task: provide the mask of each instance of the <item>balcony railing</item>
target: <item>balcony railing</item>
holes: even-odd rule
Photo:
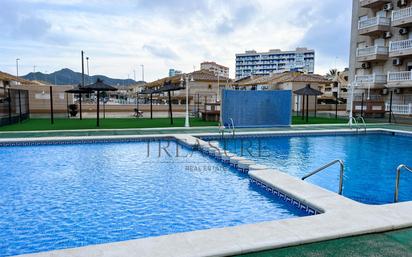
[[[373,46],[369,47],[363,48],[358,48],[357,51],[357,57],[362,57],[372,55],[379,55],[377,54],[383,55],[387,55],[389,51],[389,48],[384,46]]]
[[[412,7],[407,7],[409,8],[405,8],[398,10],[392,12],[392,21],[395,21],[403,19],[412,17]]]
[[[394,52],[404,50],[412,49],[412,39],[407,39],[409,40],[396,41],[390,42],[389,49],[390,52]]]
[[[367,8],[371,7],[378,6],[385,4],[392,1],[388,0],[360,0],[360,3],[361,7],[365,7]]]
[[[369,19],[360,21],[358,23],[358,30],[363,29],[371,27],[380,25],[385,26],[389,26],[390,24],[390,19],[385,17],[374,17]]]
[[[356,75],[355,78],[355,83],[360,84],[386,84],[387,80],[387,76],[385,75],[376,74],[373,74],[369,75]]]
[[[390,103],[386,103],[385,106],[385,110],[389,112],[390,111],[392,110],[392,113],[396,114],[407,115],[412,115],[412,103],[400,105],[401,104],[392,104],[392,108],[390,105]]]
[[[394,82],[411,81],[412,79],[412,72],[410,71],[404,71],[402,72],[389,72],[388,75],[388,79],[387,77],[388,82]]]

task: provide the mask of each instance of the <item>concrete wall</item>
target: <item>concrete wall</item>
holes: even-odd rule
[[[30,85],[16,85],[11,88],[19,89],[28,90],[29,94],[29,103],[30,113],[34,114],[41,113],[50,113],[50,86]],[[53,90],[53,107],[55,113],[66,113],[67,107],[67,100],[70,105],[73,101],[73,97],[71,94],[65,95],[64,91],[72,88],[72,86],[52,86]]]

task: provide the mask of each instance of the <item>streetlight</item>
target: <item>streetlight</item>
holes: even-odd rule
[[[142,69],[142,81],[144,81],[144,65],[142,64],[140,65]]]
[[[19,77],[19,63],[20,59],[18,57],[16,60],[16,77]]]
[[[181,80],[182,85],[185,80],[186,98],[186,105],[185,122],[185,127],[188,128],[190,127],[189,114],[189,81],[192,82],[194,82],[193,76],[191,75],[186,74],[185,76],[184,74],[184,79],[182,75]]]
[[[88,84],[92,83],[90,81],[89,66],[89,57],[86,57],[87,69],[88,80]]]
[[[349,84],[350,94],[350,105],[349,112],[350,110],[349,117],[349,125],[352,129],[353,123],[353,108],[354,92],[356,84],[353,80],[353,82]]]

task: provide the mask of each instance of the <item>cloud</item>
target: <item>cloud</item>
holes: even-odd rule
[[[307,28],[306,32],[303,37],[298,43],[315,49],[320,54],[316,57],[322,57],[322,59],[317,58],[317,61],[320,65],[332,67],[332,65],[342,65],[342,63],[330,63],[330,59],[339,59],[344,62],[343,65],[347,65],[349,56],[351,9],[351,5],[343,1],[329,0],[323,0],[321,3],[314,5],[310,3],[306,4],[306,8],[303,8],[295,18],[295,23],[300,23]]]
[[[324,73],[337,62],[337,56],[341,67],[348,65],[351,1],[339,0],[256,0],[252,2],[247,0],[118,0],[114,2],[110,0],[1,0],[0,27],[2,34],[0,41],[0,70],[14,72],[14,61],[17,57],[21,58],[21,73],[32,71],[34,64],[41,71],[58,69],[66,67],[79,70],[79,51],[85,50],[91,61],[90,65],[93,72],[125,78],[141,65],[145,65],[145,78],[149,80],[156,79],[166,75],[169,68],[176,68],[185,71],[190,71],[202,61],[215,61],[229,67],[234,78],[235,54],[252,49],[263,51],[276,48],[287,50],[300,46],[316,49],[316,72]]]
[[[68,39],[66,38],[62,41],[62,35],[53,32],[51,23],[35,12],[34,8],[24,8],[23,4],[19,1],[3,0],[2,3],[2,8],[0,8],[0,27],[3,33],[3,36],[10,39],[25,40],[39,41],[55,43],[58,42],[67,43]]]
[[[217,34],[226,34],[234,32],[237,28],[244,28],[257,16],[258,12],[258,8],[256,2],[253,6],[252,4],[240,5],[241,6],[231,8],[233,11],[228,14],[227,16],[223,17],[222,21],[217,24],[216,29]]]
[[[178,56],[171,48],[163,46],[157,45],[144,45],[142,49],[148,52],[155,57],[163,59],[174,60],[178,59]]]

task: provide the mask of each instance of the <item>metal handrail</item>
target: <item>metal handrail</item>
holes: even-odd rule
[[[232,127],[232,136],[235,137],[235,128],[234,121],[231,117],[230,119]]]
[[[399,198],[399,189],[400,173],[402,169],[404,169],[410,172],[412,172],[412,168],[404,164],[402,164],[398,166],[397,171],[396,177],[395,192],[394,201],[395,203],[398,202]]]
[[[364,118],[362,117],[364,116],[359,116],[356,118],[361,120],[364,127],[364,128],[365,134],[367,130],[367,126]]]
[[[222,140],[224,137],[225,129],[224,125],[223,127],[221,123],[219,123],[219,132],[221,135]]]
[[[337,163],[341,164],[340,165],[340,169],[339,186],[339,194],[342,195],[343,187],[344,166],[344,162],[341,160],[335,160],[323,166],[308,174],[301,178],[304,180],[316,174]]]
[[[357,121],[355,117],[352,117],[351,119],[352,123],[353,121],[356,126],[356,130],[358,133],[359,127],[359,126]],[[353,124],[349,126],[351,127],[350,128],[352,129]]]

